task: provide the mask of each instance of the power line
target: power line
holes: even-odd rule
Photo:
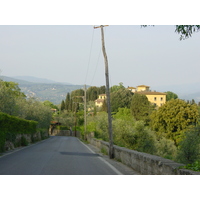
[[[97,66],[98,68],[99,61],[101,50],[101,48],[100,48],[98,57],[97,62],[94,73],[92,80],[90,85],[92,85],[94,78],[96,74]]]
[[[87,71],[86,72],[85,83],[86,85],[86,82],[88,74],[90,62],[92,49],[93,43],[94,30],[93,28],[92,39],[90,49],[89,57]]]

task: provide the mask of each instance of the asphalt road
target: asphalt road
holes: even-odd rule
[[[48,139],[30,146],[6,154],[0,157],[0,175],[120,175],[121,173],[112,165],[104,159],[97,153],[92,150],[86,145],[82,143],[79,139],[74,137],[58,136],[53,136]]]

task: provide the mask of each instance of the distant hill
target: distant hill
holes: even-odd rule
[[[18,79],[5,76],[0,76],[0,79],[4,81],[13,82],[15,82],[21,84],[26,84],[30,83],[30,82],[22,80],[20,80]]]
[[[34,83],[43,83],[50,84],[54,83],[53,84],[55,83],[69,85],[73,85],[70,83],[62,83],[47,79],[39,78],[31,76],[16,76],[12,78],[20,80],[22,80]]]
[[[83,88],[83,85],[71,85],[73,84],[68,85],[63,83],[57,83],[53,81],[53,83],[43,83],[31,82],[24,80],[22,80],[14,78],[4,76],[0,76],[0,80],[1,79],[5,81],[10,81],[18,83],[20,88],[22,92],[24,92],[27,97],[34,97],[39,100],[42,101],[48,100],[54,103],[55,104],[60,104],[62,100],[66,99],[66,95],[69,91],[69,93],[74,90],[78,89]],[[28,80],[32,80],[45,81],[45,79],[38,79],[34,77],[33,77]],[[49,80],[48,80],[48,81],[52,82]]]

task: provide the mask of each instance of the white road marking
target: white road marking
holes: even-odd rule
[[[105,160],[103,158],[99,157],[98,158],[106,164],[115,172],[119,175],[124,175],[119,171],[113,166]],[[81,141],[79,140],[88,150],[94,154],[97,154],[92,150],[86,145]]]

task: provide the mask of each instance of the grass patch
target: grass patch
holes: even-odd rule
[[[185,165],[185,166],[179,168],[184,169],[188,169],[194,171],[200,171],[200,161],[195,161],[194,163]]]
[[[108,155],[107,149],[103,147],[101,149],[101,153],[105,155]]]

